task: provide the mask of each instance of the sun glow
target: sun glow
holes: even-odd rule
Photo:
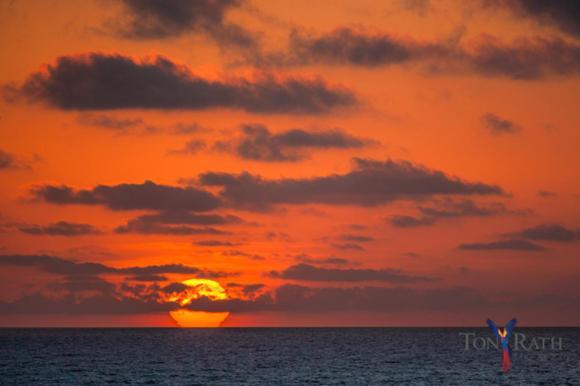
[[[216,281],[205,279],[187,279],[181,283],[188,287],[184,290],[170,294],[167,300],[171,302],[175,302],[184,307],[188,305],[194,300],[204,297],[213,300],[224,300],[228,298],[227,294],[223,287]],[[228,316],[229,312],[216,312],[192,311],[184,308],[169,312],[171,316],[180,327],[219,327]]]

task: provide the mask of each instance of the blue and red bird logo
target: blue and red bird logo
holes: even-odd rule
[[[509,321],[503,329],[495,324],[492,320],[488,319],[487,323],[490,328],[492,332],[499,340],[501,344],[502,354],[502,369],[505,374],[510,370],[511,366],[511,350],[509,344],[509,340],[513,330],[516,326],[517,320],[514,318]]]

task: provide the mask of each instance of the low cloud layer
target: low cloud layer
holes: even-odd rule
[[[419,216],[401,215],[394,215],[388,220],[393,226],[401,228],[408,228],[433,225],[442,220],[469,217],[487,217],[499,215],[526,215],[527,211],[516,211],[508,209],[503,203],[495,203],[479,204],[471,200],[454,201],[448,200],[435,201],[435,206],[431,207],[425,206],[420,206],[417,208],[419,212]]]
[[[308,154],[306,151],[314,149],[347,149],[360,148],[370,145],[371,141],[355,137],[338,129],[314,132],[301,129],[293,129],[273,134],[266,126],[259,124],[247,124],[242,126],[239,136],[230,140],[217,142],[213,147],[219,150],[230,152],[243,159],[258,161],[275,162],[293,162],[307,158]]]
[[[213,235],[222,235],[231,234],[229,232],[214,228],[213,225],[221,225],[239,224],[244,221],[237,216],[229,215],[207,214],[201,214],[184,211],[167,211],[159,213],[143,215],[130,220],[124,225],[118,226],[114,231],[121,234],[128,233],[171,235],[196,235],[200,234]],[[197,225],[195,228],[190,225]]]
[[[522,251],[533,252],[542,251],[546,249],[542,246],[531,242],[527,240],[517,239],[507,239],[503,240],[495,241],[484,243],[469,243],[461,244],[458,248],[461,250],[483,251],[496,250],[503,250]]]
[[[383,204],[402,199],[419,199],[439,195],[498,195],[503,193],[501,188],[495,185],[476,182],[468,182],[435,170],[431,170],[407,161],[379,161],[364,159],[354,159],[355,167],[350,173],[299,179],[286,178],[277,180],[268,180],[248,173],[236,174],[208,172],[200,175],[199,181],[202,185],[222,187],[221,197],[235,206],[262,209],[275,204],[314,204],[371,206]]]
[[[111,21],[106,25],[115,33],[123,38],[140,40],[153,39],[164,39],[178,37],[190,33],[196,33],[206,35],[222,46],[235,46],[243,48],[254,48],[257,44],[256,37],[248,30],[236,24],[226,21],[226,12],[239,7],[244,2],[240,0],[122,0],[123,12],[118,19]]]
[[[0,170],[8,169],[12,168],[16,166],[16,162],[14,156],[0,149]]]
[[[282,271],[274,271],[270,272],[270,276],[278,278],[303,281],[336,282],[349,282],[374,281],[396,283],[411,283],[425,281],[431,281],[435,279],[430,277],[411,275],[397,269],[369,269],[335,268],[319,267],[305,263],[301,263],[289,267]]]
[[[510,43],[488,35],[483,35],[463,43],[461,36],[445,41],[431,41],[423,42],[400,38],[384,33],[371,33],[363,29],[341,27],[323,34],[312,34],[297,30],[290,34],[288,51],[263,54],[257,61],[259,65],[268,66],[343,65],[370,68],[398,65],[416,66],[422,71],[431,75],[442,74],[473,74],[481,76],[502,77],[524,80],[538,79],[550,76],[577,76],[580,72],[580,44],[553,37],[518,38]]]
[[[265,76],[255,80],[240,79],[234,80],[208,80],[192,74],[186,67],[178,65],[163,57],[139,61],[126,56],[90,53],[83,55],[58,57],[55,64],[48,65],[45,70],[33,73],[20,85],[11,85],[4,87],[4,95],[9,101],[22,97],[33,102],[42,102],[61,110],[108,110],[138,108],[144,109],[183,110],[197,110],[211,108],[226,108],[239,109],[257,113],[300,113],[311,114],[324,113],[334,108],[355,105],[356,97],[346,89],[329,86],[321,79],[307,79],[291,78],[279,79]]]
[[[85,262],[77,262],[54,256],[42,255],[0,255],[0,266],[12,266],[36,268],[44,272],[49,273],[68,276],[121,275],[149,275],[172,274],[190,274],[202,277],[219,278],[217,277],[232,276],[230,273],[209,271],[196,267],[179,264],[171,264],[140,266],[136,266],[121,268],[113,267],[99,263]]]
[[[507,119],[502,118],[492,113],[485,113],[481,118],[481,120],[490,133],[495,134],[514,134],[521,130],[520,126]]]
[[[21,225],[17,227],[19,231],[27,234],[40,236],[44,235],[53,236],[66,236],[70,237],[101,234],[102,232],[93,226],[89,224],[68,222],[64,221],[57,222],[45,225]]]
[[[541,224],[534,227],[524,229],[518,232],[509,234],[509,236],[524,238],[530,240],[538,241],[569,242],[580,241],[580,230],[570,229],[558,224]]]
[[[502,7],[512,10],[518,17],[525,16],[536,20],[541,24],[556,27],[562,31],[578,38],[580,37],[580,3],[575,0],[486,0],[482,2],[487,6]]]
[[[34,198],[50,203],[61,205],[71,204],[90,205],[101,205],[113,210],[134,210],[145,209],[165,211],[206,211],[216,209],[220,204],[220,200],[210,193],[203,190],[190,187],[177,187],[165,185],[160,185],[146,180],[143,184],[99,185],[91,189],[84,189],[76,190],[67,186],[44,185],[33,187],[30,192]]]

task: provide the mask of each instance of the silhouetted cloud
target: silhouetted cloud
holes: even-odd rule
[[[421,16],[425,16],[432,7],[431,0],[399,0],[397,3],[400,7],[404,9],[415,13]]]
[[[305,281],[319,281],[323,282],[328,281],[341,282],[374,281],[398,283],[409,283],[436,280],[431,277],[418,276],[410,275],[398,269],[351,269],[317,267],[309,264],[301,263],[289,267],[282,271],[271,271],[270,276],[278,278]]]
[[[475,289],[460,287],[427,289],[423,290],[398,287],[391,288],[379,287],[328,288],[322,287],[311,288],[298,285],[285,284],[277,288],[272,295],[268,293],[249,299],[232,298],[224,300],[213,300],[203,297],[191,301],[187,306],[189,310],[215,312],[241,312],[264,311],[301,312],[354,311],[400,312],[405,311],[453,311],[478,310],[491,303]],[[39,294],[30,294],[10,303],[0,303],[0,314],[89,314],[135,314],[167,311],[178,308],[177,304],[161,300],[150,287],[140,287],[132,293],[108,293],[79,299],[71,296],[58,297],[46,297]],[[170,290],[187,291],[182,285]],[[567,301],[567,306],[574,303]],[[164,289],[157,289],[158,293]]]
[[[172,150],[168,151],[168,154],[177,155],[182,155],[195,154],[202,150],[206,148],[206,144],[204,140],[197,139],[193,139],[186,142],[183,148],[177,149]]]
[[[195,242],[192,244],[199,246],[216,247],[220,247],[224,246],[229,247],[238,246],[241,244],[240,243],[218,240],[203,240]]]
[[[1,149],[0,150],[0,171],[6,170],[17,169],[31,169],[31,167],[27,162],[12,154]],[[35,154],[35,160],[38,160],[39,156]]]
[[[541,224],[534,227],[528,228],[518,232],[509,234],[509,236],[525,238],[526,239],[540,241],[546,241],[565,242],[580,241],[580,230],[572,230],[558,224]]]
[[[298,179],[285,178],[276,180],[268,180],[248,173],[236,174],[208,172],[199,175],[199,181],[202,185],[222,187],[221,197],[233,205],[253,209],[264,209],[273,204],[313,204],[374,206],[402,199],[419,199],[439,195],[498,195],[503,193],[499,186],[475,182],[467,182],[439,171],[427,169],[407,161],[378,161],[354,158],[355,167],[350,173]]]
[[[343,234],[338,237],[341,240],[351,242],[369,242],[374,241],[376,240],[372,237],[364,235],[352,234]]]
[[[219,200],[209,192],[191,187],[178,187],[156,184],[150,181],[139,184],[98,185],[91,189],[84,189],[76,190],[67,186],[44,185],[33,187],[30,192],[35,197],[49,203],[62,205],[69,204],[94,205],[102,205],[113,210],[131,210],[146,209],[168,211],[207,211],[217,208],[220,204]]]
[[[495,6],[506,7],[515,12],[517,16],[525,16],[536,19],[542,24],[552,25],[561,30],[576,37],[580,37],[580,5],[578,1],[574,0],[486,0],[482,3],[488,6]]]
[[[303,113],[310,114],[323,113],[335,107],[350,106],[356,103],[354,95],[344,88],[332,87],[320,79],[277,78],[264,76],[254,81],[243,79],[222,81],[204,79],[194,75],[187,68],[162,57],[138,62],[127,56],[91,53],[83,55],[58,57],[55,64],[48,65],[45,70],[31,74],[21,86],[9,85],[4,88],[5,97],[11,101],[21,96],[32,102],[43,102],[53,107],[65,110],[106,110],[131,108],[197,110],[217,107],[239,109],[259,113]]]
[[[26,267],[36,268],[48,273],[70,276],[89,275],[148,275],[171,274],[191,274],[200,277],[211,277],[215,278],[235,275],[230,273],[215,271],[209,271],[195,267],[178,264],[171,264],[140,266],[136,266],[121,268],[112,267],[100,263],[84,262],[77,262],[54,256],[42,255],[0,255],[0,265]]]
[[[330,246],[336,249],[343,250],[362,251],[366,250],[362,246],[356,243],[334,243]]]
[[[472,200],[453,201],[449,200],[440,200],[435,202],[436,206],[432,207],[420,206],[417,208],[420,214],[419,216],[397,215],[392,216],[389,220],[392,225],[398,227],[405,228],[435,225],[439,220],[467,217],[485,217],[510,214],[513,215],[527,215],[527,211],[508,210],[503,203],[497,203],[478,204]]]
[[[167,276],[155,274],[141,274],[139,275],[134,275],[128,278],[128,280],[132,281],[151,282],[159,282],[168,281],[169,279]]]
[[[160,213],[142,215],[132,220],[134,223],[151,224],[169,224],[174,225],[178,224],[183,225],[217,225],[240,224],[244,221],[239,217],[231,215],[205,214],[201,214],[184,211],[165,211]]]
[[[225,250],[220,253],[224,256],[231,257],[244,257],[248,258],[252,260],[261,261],[265,260],[265,257],[264,257],[260,255],[239,250],[235,249],[231,249],[229,250]]]
[[[134,233],[148,235],[174,235],[178,236],[199,235],[228,235],[232,233],[211,227],[193,227],[181,225],[162,225],[155,223],[146,223],[135,220],[129,220],[126,225],[119,226],[115,229],[115,233],[122,234]]]
[[[146,214],[130,220],[124,225],[117,227],[115,232],[120,233],[159,234],[176,235],[190,235],[203,234],[222,235],[231,233],[214,228],[208,226],[211,225],[220,225],[239,224],[243,222],[241,218],[231,215],[203,214],[192,213],[185,211],[165,211],[154,214]],[[205,227],[192,227],[188,225],[205,225]]]
[[[526,240],[518,239],[505,239],[507,240],[502,240],[485,243],[471,243],[461,244],[459,247],[460,250],[477,250],[481,251],[490,250],[503,250],[526,251],[534,252],[535,251],[542,251],[546,249],[542,246]]]
[[[347,259],[336,257],[318,258],[314,258],[310,256],[305,254],[301,254],[294,257],[300,262],[306,264],[313,265],[311,264],[318,265],[331,265],[340,266],[347,265],[351,262]]]
[[[232,297],[221,300],[201,296],[193,300],[184,307],[194,311],[245,313],[259,311],[296,312],[310,312],[314,313],[334,311],[344,312],[363,311],[391,313],[415,311],[428,312],[480,311],[484,309],[503,309],[512,311],[520,307],[528,308],[540,304],[544,305],[550,310],[573,310],[580,300],[574,295],[564,297],[548,293],[542,296],[516,296],[509,300],[497,301],[497,297],[488,299],[475,289],[466,287],[451,287],[420,289],[405,287],[308,287],[286,283],[270,292],[259,294],[265,288],[260,284],[245,284],[231,283],[227,286],[229,293],[239,289],[243,297]],[[106,283],[98,283],[94,282],[76,289],[73,283],[62,296],[48,296],[37,293],[28,293],[12,302],[0,302],[0,314],[48,314],[89,315],[142,314],[171,311],[182,307],[176,303],[168,300],[168,295],[178,295],[182,293],[186,296],[196,290],[181,283],[171,283],[161,287],[156,283],[149,285],[130,285],[124,284],[114,289]],[[81,296],[87,290],[97,294]]]
[[[22,225],[18,226],[18,230],[24,233],[35,235],[64,236],[79,236],[101,234],[101,231],[89,224],[68,222],[64,221],[57,222],[45,225]]]
[[[292,33],[287,51],[252,56],[252,60],[263,66],[345,65],[372,68],[380,66],[399,65],[415,66],[429,75],[460,73],[528,80],[538,79],[548,76],[575,76],[580,74],[580,45],[555,37],[520,38],[508,43],[485,34],[466,42],[462,42],[460,37],[444,41],[419,42],[382,33],[370,33],[364,30],[343,27],[324,34],[314,35],[297,30]]]
[[[433,55],[442,48],[436,45],[424,45],[410,41],[404,41],[386,34],[369,34],[362,30],[358,30],[342,27],[324,35],[315,36],[295,29],[290,36],[290,55],[286,59],[289,64],[297,64],[301,65],[321,63],[326,64],[343,64],[370,67],[402,63],[411,61],[422,55],[422,51],[432,51]]]
[[[485,113],[481,118],[482,121],[486,128],[493,134],[513,134],[521,130],[521,128],[513,122],[509,120],[500,117],[492,113]]]
[[[259,283],[253,284],[244,284],[232,282],[226,285],[229,291],[232,289],[237,289],[241,290],[244,296],[252,296],[259,292],[260,291],[266,288],[264,284]]]
[[[314,132],[309,132],[302,129],[293,129],[273,134],[266,126],[259,124],[247,124],[242,126],[240,136],[229,140],[216,142],[214,148],[235,154],[241,158],[250,160],[276,162],[301,160],[309,156],[304,150],[313,149],[341,149],[360,148],[370,145],[372,141],[357,138],[338,129]]]
[[[225,14],[230,10],[238,7],[242,4],[242,0],[123,0],[125,16],[107,24],[119,35],[125,38],[142,40],[147,39],[161,39],[181,36],[187,33],[200,33],[208,36],[223,45],[251,48],[257,45],[256,37],[246,29],[236,24],[230,23],[225,20]]]
[[[406,215],[394,215],[389,220],[392,225],[401,228],[409,228],[423,226],[433,225],[436,221],[436,219],[429,217],[417,217]]]
[[[83,113],[77,118],[77,122],[82,125],[102,128],[117,131],[124,131],[138,127],[144,124],[143,120],[139,118],[119,118],[112,115],[89,113]]]
[[[556,192],[541,190],[537,192],[538,196],[539,196],[543,198],[547,198],[556,197],[558,194]]]
[[[5,169],[7,169],[15,167],[16,163],[14,157],[10,154],[0,149],[0,170]]]

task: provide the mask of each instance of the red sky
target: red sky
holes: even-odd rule
[[[501,320],[516,316],[522,325],[579,325],[580,179],[579,173],[580,19],[577,8],[563,9],[565,1],[536,6],[520,0],[490,2],[434,1],[259,1],[255,0],[145,1],[1,1],[0,127],[0,326],[175,326],[168,312],[179,308],[207,312],[229,312],[224,326],[361,325],[410,326],[481,325],[488,316]],[[227,292],[226,299],[196,295],[185,306],[170,299],[199,290],[178,283],[195,277],[216,280]]]

